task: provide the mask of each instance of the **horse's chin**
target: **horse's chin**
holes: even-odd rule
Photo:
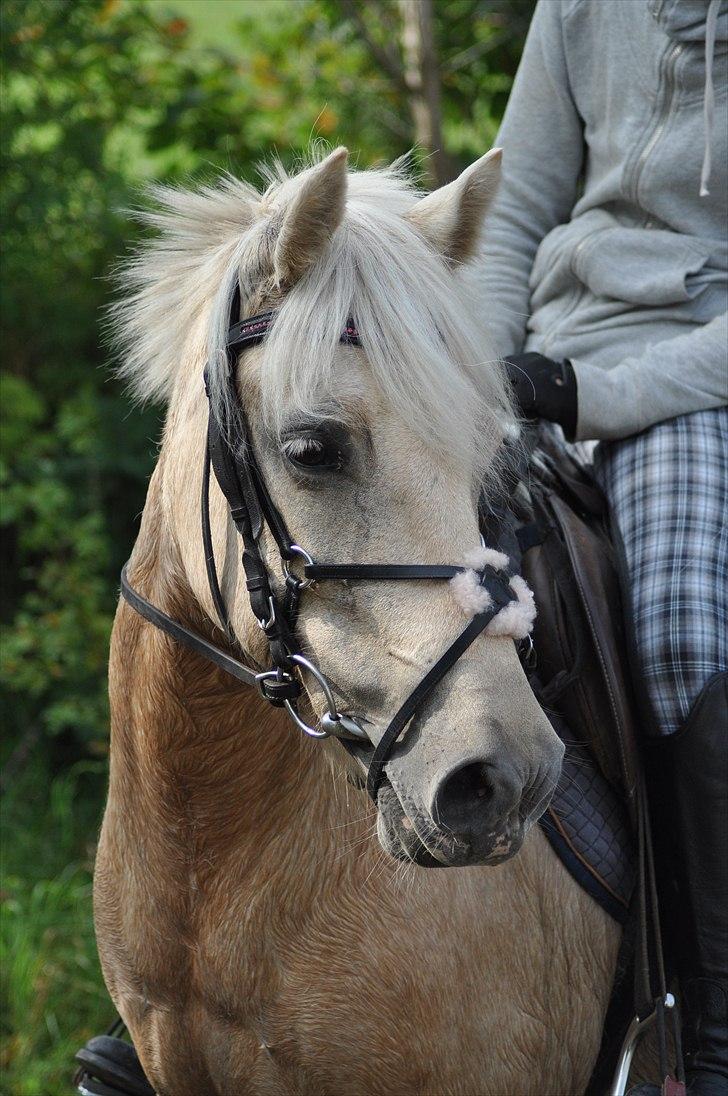
[[[395,859],[426,868],[435,867],[460,867],[480,865],[497,865],[513,857],[520,850],[525,834],[525,828],[520,820],[506,830],[487,853],[479,853],[470,846],[437,827],[432,820],[409,807],[406,812],[392,785],[385,778],[380,789],[377,802],[378,811],[377,830],[379,841],[384,851]]]

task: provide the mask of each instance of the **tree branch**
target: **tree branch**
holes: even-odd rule
[[[379,66],[390,78],[398,89],[405,93],[409,93],[403,70],[396,52],[381,45],[372,37],[371,33],[362,16],[359,3],[355,0],[337,0],[345,16],[353,22],[371,54]]]
[[[440,187],[452,178],[449,160],[443,147],[440,75],[434,32],[434,0],[398,0],[402,21],[402,49],[405,67],[404,75],[409,92],[416,142],[431,154],[427,162],[427,171],[433,184]]]

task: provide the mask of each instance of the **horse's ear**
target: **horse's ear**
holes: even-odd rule
[[[274,253],[274,275],[278,286],[285,288],[295,284],[316,259],[337,228],[344,213],[347,185],[347,149],[339,146],[320,163],[310,168],[299,177],[299,186],[285,211]]]
[[[467,168],[458,178],[421,199],[407,214],[407,218],[444,257],[455,264],[465,262],[475,253],[484,216],[496,193],[500,179],[502,150],[496,147]]]

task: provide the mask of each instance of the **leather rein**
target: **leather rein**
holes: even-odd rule
[[[131,586],[125,564],[121,576],[121,595],[138,614],[179,643],[198,653],[246,686],[255,687],[272,706],[284,707],[295,724],[312,738],[337,737],[349,751],[362,759],[361,749],[372,745],[360,723],[351,715],[339,710],[327,677],[302,653],[295,633],[302,592],[318,581],[397,581],[450,580],[467,568],[451,565],[319,563],[294,540],[269,493],[254,450],[236,384],[237,359],[243,351],[262,342],[275,320],[275,312],[266,312],[240,321],[240,294],[237,288],[232,297],[226,347],[226,396],[219,411],[212,408],[207,368],[204,376],[209,408],[208,427],[204,458],[201,506],[202,536],[209,587],[219,622],[232,648],[241,651],[220,586],[214,557],[209,508],[210,474],[212,470],[229,507],[230,515],[243,544],[242,561],[251,608],[268,643],[270,667],[260,672],[161,611]],[[490,607],[477,614],[437,660],[396,712],[370,757],[366,787],[375,804],[386,764],[399,738],[433,690],[498,613],[516,598],[507,574],[488,564],[476,572],[479,584],[490,594]],[[298,713],[297,702],[303,690],[301,671],[309,672],[318,682],[328,706],[317,727],[309,726]],[[262,555],[261,540],[266,525],[278,546],[285,578],[283,592],[276,589]],[[360,336],[352,320],[347,322],[339,340],[346,345],[361,347]],[[295,559],[304,560],[303,578],[289,568]]]

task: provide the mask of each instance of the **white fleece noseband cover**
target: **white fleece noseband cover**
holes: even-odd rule
[[[486,547],[479,547],[465,555],[464,564],[468,569],[453,577],[449,584],[456,602],[467,616],[471,617],[492,607],[493,600],[490,594],[481,584],[478,572],[487,566],[504,572],[507,568],[509,561],[507,554]],[[498,612],[485,628],[485,634],[496,636],[509,636],[515,639],[524,639],[532,630],[536,614],[534,595],[520,574],[510,577],[509,585],[517,600],[512,601]]]

